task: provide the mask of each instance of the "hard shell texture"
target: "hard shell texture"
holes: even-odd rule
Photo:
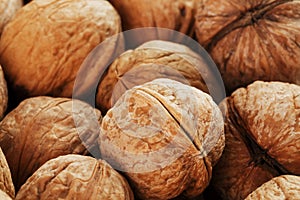
[[[15,196],[15,191],[14,186],[13,184],[10,170],[6,160],[6,158],[2,151],[1,147],[0,150],[0,191],[4,193],[5,193],[12,198],[16,197]],[[1,196],[0,194],[0,199],[2,199]]]
[[[176,197],[181,194],[190,198],[197,196],[206,188],[211,178],[212,168],[220,157],[224,147],[223,120],[220,110],[209,95],[195,88],[170,79],[157,79],[126,91],[112,108],[108,111],[101,124],[101,129],[99,139],[99,143],[101,154],[113,167],[124,172],[138,197],[142,199],[170,199]]]
[[[1,121],[7,108],[8,100],[8,96],[7,85],[3,72],[1,65],[0,66],[0,119]]]
[[[23,4],[23,1],[21,0],[1,0],[0,5],[0,38],[4,28],[6,25],[11,19],[15,14],[17,11],[17,10],[21,8]]]
[[[245,200],[274,200],[299,199],[300,195],[300,178],[299,176],[287,175],[281,175],[283,176],[276,177],[265,183],[249,195],[247,197]]]
[[[92,200],[96,199],[121,200],[133,200],[133,194],[125,178],[123,177],[108,164],[105,161],[86,156],[69,154],[71,155],[61,156],[50,160],[40,167],[26,182],[21,188],[16,197],[16,200],[55,200],[59,199],[64,200],[70,199],[75,200]]]
[[[213,1],[205,0],[200,0],[197,7],[196,28],[197,38],[200,44],[204,46],[213,58],[220,70],[226,87],[231,92],[240,87],[244,87],[256,80],[289,82],[297,84],[300,84],[300,22],[300,0],[270,0],[260,1],[252,0],[248,1],[228,0],[217,0]]]
[[[226,199],[243,199],[262,184],[279,175],[289,174],[300,175],[300,86],[292,84],[279,82],[267,82],[257,81],[245,88],[241,88],[237,90],[220,105],[225,116],[225,134],[226,142],[224,152],[214,171],[212,184],[217,191]]]
[[[0,144],[6,157],[11,170],[13,180],[17,190],[35,170],[48,160],[58,156],[72,153],[75,154],[89,154],[88,150],[98,149],[97,139],[99,127],[98,122],[102,120],[101,112],[80,101],[63,98],[41,97],[35,97],[24,100],[21,104],[7,115],[0,124]]]

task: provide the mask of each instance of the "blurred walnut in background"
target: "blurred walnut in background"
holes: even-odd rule
[[[250,0],[246,1],[228,0],[202,0],[197,4],[196,27],[197,39],[201,45],[203,45],[210,54],[219,68],[228,91],[232,92],[236,89],[242,86],[244,87],[256,80],[289,82],[297,84],[300,84],[300,5],[300,1],[286,0],[270,0],[260,1]]]
[[[0,3],[0,38],[4,28],[6,25],[11,19],[15,14],[17,10],[21,8],[23,4],[22,0],[1,0]]]

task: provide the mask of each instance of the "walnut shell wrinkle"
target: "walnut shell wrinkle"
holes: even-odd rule
[[[22,6],[23,5],[23,1],[21,0],[1,0],[0,5],[0,37],[2,33],[5,26],[9,23],[11,19],[15,14]]]
[[[1,147],[0,150],[0,191],[4,193],[7,194],[8,197],[14,198],[15,196],[15,191],[12,179],[10,170],[5,156],[3,153]],[[0,199],[4,199],[5,194],[2,195],[1,193],[0,197]],[[2,196],[4,197],[2,198],[1,198]]]

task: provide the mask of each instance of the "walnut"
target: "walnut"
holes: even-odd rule
[[[280,81],[300,84],[300,22],[300,1],[278,0],[257,1],[251,0],[247,1],[217,0],[213,1],[205,0],[199,1],[196,18],[195,27],[199,43],[203,45],[213,58],[220,70],[226,87],[231,92],[240,87],[244,87],[256,80],[271,81]]]
[[[8,100],[8,94],[6,81],[4,77],[3,71],[1,65],[0,66],[0,98],[1,96],[0,101],[0,120],[2,119],[7,108]]]
[[[0,199],[3,200],[12,200],[12,198],[6,193],[0,189]]]
[[[137,195],[142,199],[170,199],[182,194],[187,197],[191,198],[200,194],[207,186],[211,178],[212,168],[218,160],[221,155],[224,145],[224,139],[223,130],[224,126],[221,112],[217,106],[209,95],[195,88],[170,79],[155,79],[155,80],[133,88],[125,92],[111,109],[107,113],[103,119],[100,128],[99,145],[102,158],[106,160],[115,168],[124,172]]]
[[[21,8],[23,4],[22,0],[1,0],[0,5],[0,37],[2,33],[4,28],[6,25],[11,19],[15,14],[17,10]]]
[[[215,168],[212,180],[212,184],[216,190],[220,192],[225,199],[243,199],[262,184],[276,176],[288,174],[300,175],[300,86],[292,84],[280,82],[269,82],[257,81],[245,88],[241,88],[235,91],[232,95],[222,102],[221,107],[225,117],[225,134],[226,142],[224,152],[220,160]]]
[[[65,155],[48,161],[37,170],[26,182],[21,188],[16,197],[16,200],[23,200],[27,199],[34,200],[45,200],[68,199],[111,199],[130,200],[134,199],[133,194],[126,180],[108,164],[105,161],[86,156],[78,155]]]
[[[117,12],[109,2],[104,0],[66,0],[62,1],[52,0],[36,0],[30,2],[20,9],[14,18],[7,26],[1,38],[0,45],[0,61],[6,74],[8,83],[12,88],[15,98],[22,99],[28,97],[45,95],[47,96],[72,97],[72,90],[77,73],[84,59],[92,49],[107,38],[120,32],[121,31],[120,18]],[[112,56],[115,50],[115,43],[111,41],[111,46],[107,46],[106,52],[102,54],[102,59]],[[121,45],[117,48],[122,48]]]
[[[15,191],[11,176],[11,173],[9,167],[7,163],[6,158],[3,153],[1,147],[0,149],[0,188],[1,194],[0,193],[0,199],[2,199],[5,197],[1,198],[1,195],[3,196],[5,195],[1,193],[3,193],[4,193],[11,197],[12,198],[16,197],[15,196]]]
[[[58,156],[72,153],[85,155],[91,152],[99,151],[97,141],[99,128],[98,121],[102,120],[101,112],[80,101],[66,98],[38,97],[23,100],[20,105],[8,114],[6,116],[0,124],[0,144],[6,157],[11,170],[13,180],[17,190],[35,170],[48,160]]]
[[[278,200],[295,199],[299,199],[300,195],[300,178],[299,176],[287,175],[281,175],[283,176],[276,177],[265,183],[249,195],[248,196],[245,200],[254,200],[267,199]]]
[[[96,98],[96,104],[104,114],[114,104],[124,92],[134,86],[139,85],[158,78],[167,78],[179,81],[198,88],[208,93],[212,93],[216,96],[223,93],[218,87],[216,78],[210,69],[209,64],[205,58],[192,51],[190,48],[184,45],[166,41],[158,40],[152,40],[154,41],[147,42],[135,49],[126,51],[122,54],[111,64],[99,83]]]

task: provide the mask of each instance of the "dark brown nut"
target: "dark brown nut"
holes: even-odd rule
[[[101,112],[80,101],[63,98],[41,97],[34,97],[23,101],[20,105],[8,114],[6,116],[0,124],[0,145],[6,157],[11,170],[13,181],[17,190],[35,170],[48,160],[58,156],[72,153],[85,155],[89,153],[88,151],[95,151],[98,147],[97,141],[99,128],[98,121],[102,119]]]
[[[0,199],[3,200],[12,200],[12,198],[6,193],[0,189]]]
[[[226,142],[224,152],[220,160],[215,168],[212,180],[212,184],[217,191],[226,199],[243,199],[262,184],[274,177],[285,174],[289,174],[300,175],[300,86],[281,82],[267,82],[257,81],[245,88],[241,88],[236,91],[222,103],[221,107],[225,115],[225,134]]]
[[[1,65],[0,66],[0,120],[2,119],[7,108],[8,100],[8,94],[6,81],[4,77],[3,71]]]
[[[212,168],[221,155],[224,145],[224,136],[223,132],[224,126],[221,112],[217,106],[209,95],[195,88],[170,79],[156,79],[152,81],[126,91],[111,109],[107,113],[102,122],[100,128],[99,145],[102,158],[106,160],[116,169],[123,171],[127,177],[137,195],[142,199],[171,199],[181,194],[190,198],[199,195],[207,186],[211,178]]]
[[[23,4],[22,0],[1,0],[0,5],[0,37],[2,33],[4,28],[6,25],[11,19],[15,14],[17,10],[21,8]]]
[[[8,165],[6,159],[5,155],[3,153],[1,147],[0,149],[0,191],[7,194],[8,195],[12,198],[16,197],[15,196],[15,191],[14,186],[12,180],[11,173]],[[2,198],[1,197],[1,193],[0,195],[0,199],[4,199]]]
[[[194,52],[188,47],[184,45],[160,40],[154,40],[144,44],[133,50],[129,50],[120,55],[109,67],[106,74],[102,78],[99,84],[96,99],[96,105],[104,113],[115,104],[115,103],[124,92],[134,86],[140,85],[157,78],[167,78],[179,81],[186,84],[193,86],[208,93],[213,92],[208,89],[215,88],[216,82],[215,78],[211,71],[208,63],[201,56]],[[222,93],[218,91],[213,91],[216,93]]]
[[[123,177],[109,165],[105,161],[86,156],[76,155],[65,155],[48,161],[37,170],[26,182],[21,188],[16,197],[16,200],[55,200],[59,199],[63,200],[72,199],[78,200],[87,199],[98,199],[133,200],[133,194],[125,178]]]
[[[12,88],[12,93],[21,99],[31,96],[39,96],[44,95],[49,96],[72,97],[72,90],[77,73],[83,61],[92,49],[107,38],[120,32],[121,31],[120,18],[117,12],[109,2],[104,0],[67,0],[63,1],[51,0],[34,0],[22,7],[11,22],[7,25],[0,42],[0,61],[6,75],[7,81]],[[113,41],[102,55],[102,57],[110,57],[115,51],[115,44]]]
[[[199,43],[203,45],[211,55],[219,68],[223,78],[226,87],[231,92],[240,87],[244,87],[256,80],[289,82],[297,84],[300,84],[300,23],[300,2],[293,0],[278,0],[256,1],[252,0],[246,1],[218,0],[211,1],[207,0],[201,0],[197,7],[196,23],[195,27]]]
[[[274,200],[299,199],[300,197],[300,178],[299,176],[287,175],[281,175],[283,176],[276,177],[265,183],[249,195],[247,197],[245,200],[260,200],[267,199]]]

